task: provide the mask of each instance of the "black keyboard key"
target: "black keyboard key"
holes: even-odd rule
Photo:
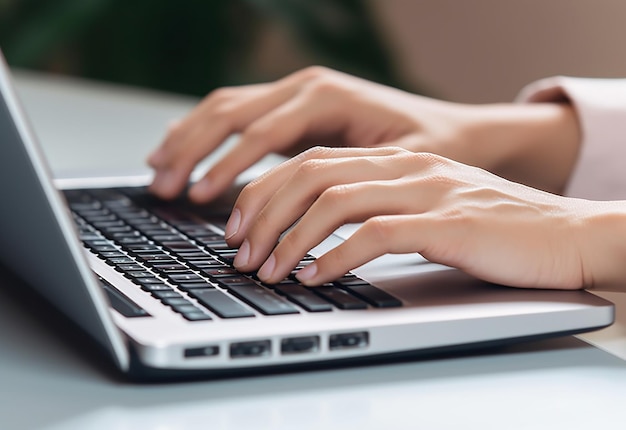
[[[133,230],[130,226],[126,225],[121,225],[123,226],[118,226],[108,227],[101,229],[105,234],[110,235],[115,235],[121,233],[133,233],[134,235],[138,235],[139,233]]]
[[[147,271],[143,270],[141,271],[129,271],[124,273],[125,276],[131,279],[146,278],[154,278],[154,275]]]
[[[165,298],[161,300],[162,302],[163,303],[169,306],[176,306],[191,305],[190,301],[182,297],[178,297],[174,298]]]
[[[153,238],[151,239],[155,240],[155,237],[159,236],[168,235],[172,234],[172,231],[168,229],[162,228],[157,228],[153,229],[142,229],[142,233],[148,237]]]
[[[128,245],[144,244],[148,244],[152,243],[145,237],[141,236],[133,236],[131,237],[127,237],[116,240],[117,243],[123,246]]]
[[[145,271],[144,267],[138,264],[134,264],[130,263],[132,264],[120,264],[115,266],[116,270],[121,272],[140,271]]]
[[[266,315],[273,315],[292,314],[299,313],[297,309],[292,304],[277,296],[267,289],[258,285],[254,284],[252,286],[240,285],[233,285],[229,287],[229,291],[247,303]]]
[[[137,278],[133,280],[136,284],[143,285],[166,285],[163,281],[155,277],[150,277],[146,278]]]
[[[355,297],[343,290],[332,286],[325,286],[321,287],[313,287],[309,289],[329,301],[340,309],[349,310],[363,309],[367,308],[366,303]]]
[[[214,286],[208,283],[203,283],[197,282],[195,283],[182,283],[177,285],[178,289],[182,290],[183,291],[189,291],[193,290],[211,288],[215,288]]]
[[[226,242],[222,240],[220,241],[207,241],[203,243],[208,249],[214,252],[224,252],[228,251],[232,252],[236,252],[238,250],[235,248],[233,248],[226,243]]]
[[[184,241],[184,237],[182,235],[176,234],[171,233],[173,232],[169,232],[166,234],[158,234],[152,235],[152,239],[155,241],[160,243],[168,241],[170,242],[179,241]]]
[[[83,240],[83,243],[90,248],[96,248],[104,246],[112,246],[113,244],[112,242],[106,239],[100,238],[99,239],[91,240]]]
[[[191,304],[187,304],[185,305],[178,305],[170,306],[173,310],[179,313],[191,313],[199,311],[199,309]]]
[[[220,265],[221,266],[201,269],[202,273],[207,276],[213,279],[218,278],[222,278],[235,275],[235,276],[240,274],[235,269]]]
[[[250,286],[248,287],[257,286],[251,279],[244,276],[230,276],[226,277],[219,277],[214,280],[224,288],[229,288],[233,286]]]
[[[85,216],[84,217],[88,222],[98,227],[102,227],[107,226],[109,222],[115,222],[120,221],[115,214],[109,214],[111,213],[103,215]]]
[[[178,261],[171,259],[162,259],[157,260],[151,260],[143,261],[143,264],[148,265],[146,266],[153,267],[154,265],[165,264],[178,264]]]
[[[163,283],[142,283],[144,284],[140,284],[142,290],[150,292],[163,291],[174,291],[171,287]]]
[[[386,292],[367,283],[361,283],[363,284],[345,285],[340,286],[352,294],[360,298],[373,306],[381,308],[396,307],[402,306],[402,302]]]
[[[119,241],[123,239],[134,238],[140,237],[139,233],[135,231],[131,231],[127,232],[117,232],[113,233],[105,232],[106,235],[114,241]]]
[[[110,215],[111,213],[107,208],[103,208],[99,208],[79,209],[75,209],[79,214],[81,216],[87,219],[87,218],[101,216]]]
[[[173,261],[173,259],[171,255],[161,252],[156,252],[158,253],[154,253],[140,254],[136,257],[138,260],[146,262],[147,261],[167,261],[169,264],[169,261]],[[162,263],[165,264],[167,263]]]
[[[115,256],[110,258],[106,258],[106,263],[113,266],[125,264],[131,264],[135,263],[135,261],[121,253],[115,253],[116,254]]]
[[[155,245],[145,244],[132,244],[124,246],[130,253],[134,255],[159,253],[162,252],[160,248]]]
[[[171,282],[175,284],[188,283],[204,283],[207,281],[191,271],[186,273],[167,274],[166,276]]]
[[[119,252],[119,250],[117,247],[110,245],[100,245],[96,246],[93,246],[89,248],[96,253],[101,254],[109,252]]]
[[[228,247],[228,246],[222,235],[215,235],[209,236],[198,236],[194,238],[197,242],[209,247]]]
[[[186,261],[205,260],[210,257],[210,255],[200,251],[198,252],[186,252],[182,253],[182,252],[177,253],[177,256],[182,259]]]
[[[174,298],[178,298],[182,297],[179,293],[175,291],[170,289],[169,291],[165,290],[161,290],[153,291],[151,292],[154,297],[161,299]]]
[[[121,227],[125,225],[123,221],[121,220],[113,220],[109,221],[105,221],[91,222],[93,226],[97,228],[98,229],[102,229],[114,227]]]
[[[199,247],[191,243],[183,241],[165,241],[160,243],[163,247],[171,252],[176,253],[196,252],[201,251]]]
[[[193,312],[183,313],[181,314],[184,318],[190,321],[204,321],[211,320],[211,317],[207,314],[199,310]]]
[[[275,291],[286,296],[290,300],[310,312],[317,312],[332,311],[332,305],[320,297],[301,285],[293,284],[281,284],[275,286]]]
[[[189,266],[190,266],[198,270],[222,268],[227,268],[223,263],[216,260],[210,259],[203,259],[201,260],[193,260],[188,262]]]
[[[223,318],[231,318],[252,317],[256,316],[253,312],[240,303],[230,297],[223,292],[217,289],[202,289],[198,290],[193,290],[188,293],[198,301],[198,302],[217,315]]]
[[[188,270],[188,268],[182,264],[174,263],[163,264],[159,263],[160,264],[153,264],[151,267],[156,271],[164,273],[177,272],[184,271]]]

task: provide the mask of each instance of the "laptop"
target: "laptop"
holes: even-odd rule
[[[139,380],[228,376],[376,362],[389,357],[418,357],[442,351],[466,350],[538,338],[579,333],[608,326],[614,321],[614,305],[586,291],[525,290],[485,283],[452,268],[430,263],[418,255],[385,255],[322,287],[306,288],[290,277],[275,285],[262,284],[251,274],[238,273],[231,265],[236,250],[229,248],[224,239],[224,227],[232,201],[227,199],[197,208],[182,199],[165,203],[147,194],[145,185],[121,184],[119,178],[98,182],[97,189],[78,180],[55,182],[13,87],[7,65],[0,54],[0,176],[2,209],[0,213],[0,262],[103,347],[122,373]],[[346,225],[310,252],[300,264],[300,268],[343,241],[355,227]]]

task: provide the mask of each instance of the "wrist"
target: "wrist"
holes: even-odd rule
[[[467,133],[471,136],[472,148],[475,154],[482,159],[478,165],[510,180],[555,193],[561,193],[566,185],[577,159],[581,138],[580,129],[575,111],[569,104],[547,103],[536,104],[496,104],[475,106]]]
[[[580,228],[577,241],[580,252],[586,288],[590,289],[614,291],[626,291],[626,240],[626,202],[622,201],[584,201],[588,209],[581,215],[579,224]]]

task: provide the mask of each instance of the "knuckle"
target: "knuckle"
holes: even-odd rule
[[[345,93],[344,88],[334,77],[329,76],[325,76],[312,81],[309,85],[307,89],[310,94],[314,97],[320,97],[318,98],[334,96]]]
[[[268,231],[268,227],[272,225],[270,218],[265,210],[259,211],[254,220],[250,234],[251,238],[257,234],[263,232],[261,233],[265,233]]]
[[[215,121],[228,121],[234,114],[236,110],[236,106],[231,102],[223,102],[225,103],[220,103],[213,107],[211,111],[211,115]]]
[[[162,144],[163,149],[167,151],[171,151],[175,149],[179,145],[182,140],[182,132],[180,128],[170,129],[164,140]]]
[[[245,129],[242,135],[242,141],[258,142],[263,141],[266,145],[271,146],[273,142],[277,141],[279,134],[279,127],[274,127],[266,121],[262,122],[257,121]]]
[[[388,150],[390,155],[400,156],[401,157],[411,157],[414,153],[414,152],[398,146],[389,146],[391,147],[386,147]]]
[[[313,178],[319,177],[324,169],[327,161],[320,159],[310,159],[302,162],[297,168],[293,176],[295,180],[304,181],[309,181]]]
[[[239,193],[235,206],[243,206],[249,201],[259,194],[259,189],[261,182],[261,178],[257,178],[247,184]]]
[[[302,161],[303,163],[309,160],[318,160],[325,159],[331,156],[334,150],[333,148],[320,146],[316,146],[308,149],[296,156],[296,158]]]
[[[212,90],[207,96],[205,100],[215,102],[223,102],[232,99],[236,92],[236,88],[232,87],[222,87]]]
[[[341,203],[346,204],[350,207],[349,201],[351,193],[351,187],[344,184],[333,186],[327,189],[320,195],[319,200],[321,205],[324,206],[336,207]]]
[[[364,223],[362,227],[366,236],[370,238],[371,243],[374,243],[386,249],[388,248],[389,243],[393,242],[393,238],[395,230],[393,220],[391,217],[385,216],[377,216],[369,219]]]
[[[342,268],[341,272],[346,272],[352,268],[349,263],[352,260],[353,256],[349,249],[343,246],[338,246],[332,250],[332,258],[317,259],[318,261],[323,262],[326,267],[319,267],[325,271],[330,271],[337,270],[337,268]]]
[[[329,75],[333,73],[333,71],[326,67],[317,65],[313,65],[305,68],[295,73],[299,75],[297,76],[305,81],[310,81],[319,79]]]
[[[301,245],[302,241],[302,236],[299,232],[297,228],[291,229],[289,233],[285,234],[281,241],[279,246],[277,246],[276,251],[279,252],[287,258],[293,258],[294,253],[300,252]]]
[[[428,152],[417,152],[412,155],[415,161],[429,167],[433,167],[445,165],[448,160],[437,154],[432,153]]]

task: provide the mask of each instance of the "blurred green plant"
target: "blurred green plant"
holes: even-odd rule
[[[306,52],[311,64],[321,64],[393,86],[404,87],[395,75],[388,55],[378,36],[366,2],[359,0],[218,0],[192,1],[151,0],[0,0],[0,44],[9,63],[13,66],[79,75],[86,77],[200,96],[217,87],[277,77],[258,76],[245,60],[256,46],[255,42],[268,22],[281,23],[298,43],[298,47]]]

